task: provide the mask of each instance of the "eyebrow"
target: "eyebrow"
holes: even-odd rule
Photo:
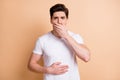
[[[61,16],[60,18],[65,18],[65,16]],[[58,16],[54,16],[56,17],[52,17],[54,18],[58,18]]]

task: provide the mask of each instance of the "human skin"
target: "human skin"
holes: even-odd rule
[[[52,18],[50,19],[53,29],[52,31],[51,31],[53,35],[59,38],[62,38],[65,42],[67,45],[68,46],[70,47],[73,53],[74,54],[79,58],[86,62],[88,62],[90,58],[90,54],[89,50],[86,46],[82,44],[78,44],[67,32],[68,31],[67,28],[67,23],[68,19],[63,11],[57,11],[59,12],[54,12]],[[32,55],[30,61],[28,65],[28,67],[32,70],[36,72],[40,72],[50,74],[58,75],[63,74],[67,72],[69,67],[68,65],[62,65],[62,63],[60,62],[56,62],[51,65],[47,67],[44,67],[38,64],[38,62],[41,58],[42,57],[41,55],[33,54]]]

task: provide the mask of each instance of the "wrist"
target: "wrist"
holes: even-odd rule
[[[44,71],[42,72],[49,74],[50,72],[49,67],[44,67]]]
[[[70,37],[69,33],[68,35],[67,33],[66,36],[65,34],[63,38],[62,36],[62,39],[68,40]]]
[[[43,73],[48,73],[48,68],[47,67],[43,67]]]

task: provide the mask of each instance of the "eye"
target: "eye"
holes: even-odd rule
[[[65,17],[61,17],[61,19],[65,19]]]
[[[52,19],[57,19],[59,17],[55,17]]]

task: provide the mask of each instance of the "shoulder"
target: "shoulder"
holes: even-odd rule
[[[50,36],[50,32],[44,34],[43,35],[38,37],[36,42],[39,44],[44,45],[44,43],[48,41]]]
[[[75,32],[68,31],[68,34],[75,39],[78,43],[83,44],[84,42],[84,41],[81,35],[79,34],[73,33]]]
[[[73,37],[76,36],[82,36],[80,34],[72,32],[73,31],[68,31],[68,34]]]

